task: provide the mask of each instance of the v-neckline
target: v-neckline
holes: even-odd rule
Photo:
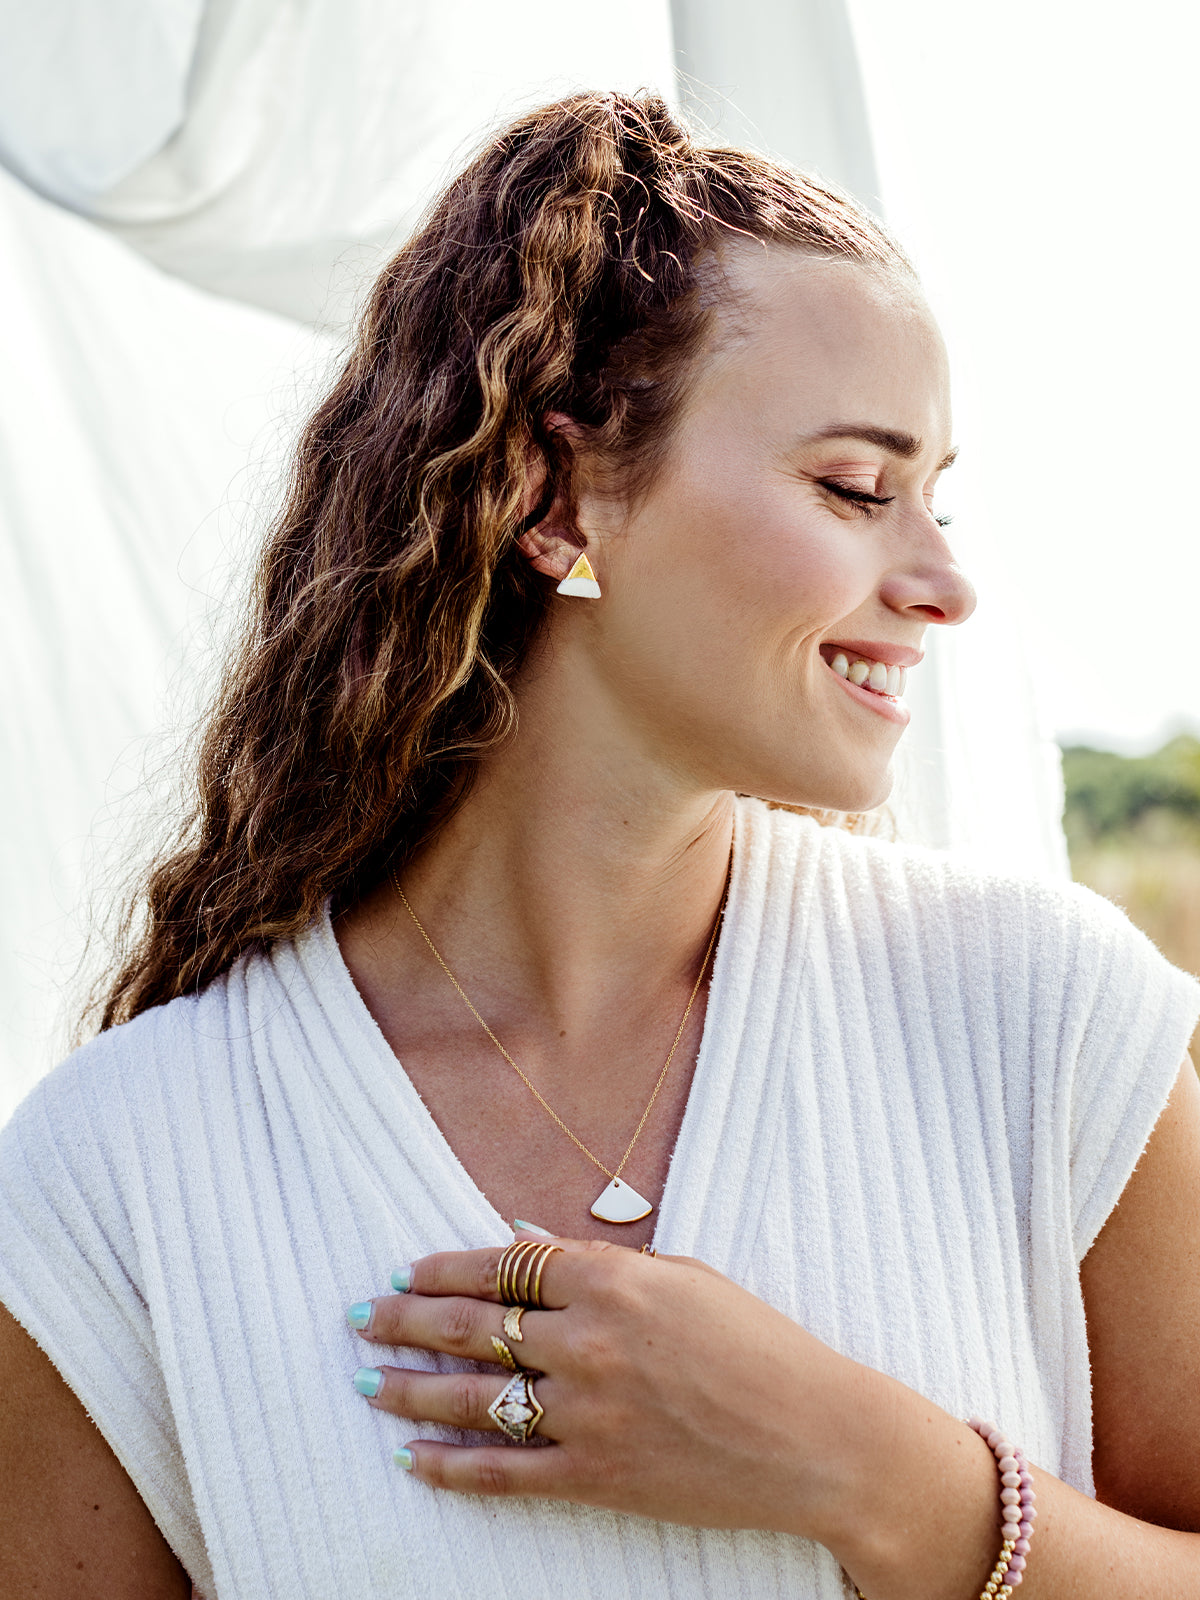
[[[502,1238],[511,1238],[511,1228],[473,1178],[430,1111],[355,985],[332,926],[330,905],[327,901],[320,917],[297,943],[297,953],[310,981],[330,988],[331,1011],[344,1018],[352,1035],[343,1040],[351,1070],[369,1096],[362,1109],[389,1123],[391,1136],[410,1157],[418,1144],[427,1185],[441,1194],[460,1231],[482,1227]],[[652,1248],[680,1248],[670,1224],[677,1191],[686,1183],[687,1149],[695,1141],[694,1127],[704,1118],[698,1109],[713,1071],[734,952],[739,948],[754,803],[735,795],[731,869],[725,912],[714,952],[704,1023],[690,1087],[655,1217]]]

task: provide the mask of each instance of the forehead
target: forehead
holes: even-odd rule
[[[949,433],[949,377],[943,341],[916,282],[905,273],[815,256],[789,246],[740,241],[723,253],[707,349],[701,359],[692,399],[701,409],[736,409],[743,417],[784,422],[787,429],[817,428],[836,417],[853,416],[945,444]]]

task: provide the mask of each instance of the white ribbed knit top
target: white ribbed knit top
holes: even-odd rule
[[[178,999],[88,1043],[35,1089],[0,1136],[0,1297],[48,1353],[108,1439],[207,1600],[562,1600],[728,1597],[839,1600],[848,1592],[836,1563],[820,1546],[764,1532],[696,1530],[550,1502],[501,1502],[432,1491],[392,1466],[391,1448],[418,1429],[365,1405],[350,1385],[362,1348],[345,1323],[346,1304],[387,1291],[391,1268],[432,1251],[505,1243],[512,1235],[456,1159],[365,1008],[324,919],[297,941],[243,961],[197,998]],[[740,799],[732,878],[695,1077],[658,1216],[657,1246],[705,1259],[851,1357],[889,1372],[956,1414],[993,1417],[1041,1466],[1090,1491],[1090,1374],[1077,1266],[1116,1201],[1166,1100],[1200,1005],[1200,993],[1108,904],[1083,890],[981,876],[934,855],[852,836]]]

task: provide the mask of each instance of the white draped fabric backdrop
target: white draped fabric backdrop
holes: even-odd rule
[[[101,9],[76,0],[2,1],[0,15],[0,647],[3,654],[0,943],[0,1121],[64,1049],[88,927],[169,779],[178,743],[202,699],[297,426],[332,369],[363,286],[490,125],[577,87],[656,88],[729,140],[748,143],[834,178],[884,214],[850,8],[840,0],[610,0],[603,10],[538,0],[442,0],[404,8],[381,0],[111,0]],[[1057,754],[1039,726],[1001,565],[984,550],[971,559],[983,601],[969,628],[939,637],[909,691],[915,713],[893,803],[901,833],[1002,869],[1064,873]],[[994,693],[994,665],[1004,661],[1004,698]]]

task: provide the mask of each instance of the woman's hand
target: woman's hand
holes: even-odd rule
[[[546,1309],[523,1313],[520,1344],[510,1344],[519,1365],[536,1371],[535,1395],[544,1412],[536,1433],[551,1447],[459,1446],[418,1439],[408,1444],[414,1476],[433,1486],[476,1493],[554,1497],[697,1526],[770,1528],[820,1539],[844,1498],[857,1453],[870,1447],[860,1391],[874,1375],[823,1345],[799,1326],[697,1260],[639,1255],[608,1243],[555,1240],[562,1248],[545,1263],[540,1292]],[[363,1338],[376,1345],[418,1347],[483,1362],[495,1361],[492,1336],[504,1336],[495,1280],[500,1249],[430,1255],[412,1265],[409,1292],[376,1299]],[[508,1380],[508,1372],[437,1374],[381,1365],[382,1382],[369,1403],[403,1418],[496,1433],[488,1409]]]

